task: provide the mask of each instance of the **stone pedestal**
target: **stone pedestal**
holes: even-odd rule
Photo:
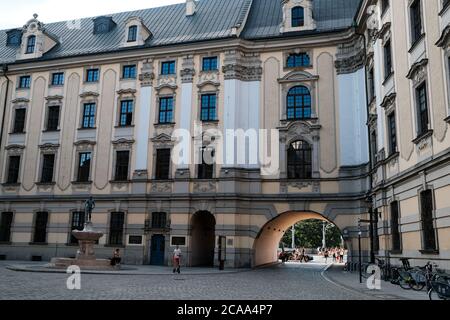
[[[88,222],[82,231],[75,230],[71,232],[78,240],[80,246],[75,259],[63,258],[53,258],[51,262],[51,267],[60,268],[67,268],[73,265],[80,267],[82,269],[90,269],[101,270],[114,269],[114,267],[110,265],[110,260],[106,259],[96,259],[94,250],[94,246],[99,239],[103,236],[103,233],[95,231],[92,225],[92,223]]]

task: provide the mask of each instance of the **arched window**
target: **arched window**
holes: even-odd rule
[[[291,12],[292,16],[292,27],[300,27],[304,26],[304,8],[302,7],[294,7]]]
[[[304,52],[302,53],[294,54],[290,54],[288,57],[287,62],[287,66],[288,68],[301,67],[305,67],[310,66],[310,58],[308,54]]]
[[[27,43],[26,52],[28,54],[34,53],[35,49],[36,40],[36,36],[32,35],[33,36],[29,36],[28,39]]]
[[[302,86],[298,86],[290,89],[287,96],[287,120],[296,120],[311,119],[311,96],[309,91],[307,87]]]
[[[312,150],[311,145],[306,142],[302,140],[298,140],[291,143],[288,149],[287,165],[287,169],[288,179],[312,179]]]

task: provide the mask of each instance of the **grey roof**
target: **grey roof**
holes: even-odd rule
[[[197,10],[194,16],[186,17],[184,3],[162,7],[119,13],[110,15],[117,25],[112,31],[106,34],[93,34],[93,18],[86,18],[81,20],[81,29],[69,28],[67,22],[46,23],[45,28],[48,33],[59,40],[59,44],[40,59],[51,59],[71,56],[110,52],[120,50],[120,45],[125,34],[125,22],[129,17],[136,16],[140,17],[152,33],[153,37],[147,41],[144,47],[150,47],[218,39],[233,37],[232,28],[241,25],[248,14],[248,19],[241,37],[248,39],[268,38],[281,36],[280,31],[280,25],[282,21],[282,11],[281,0],[200,0],[197,4]],[[361,0],[314,0],[314,13],[318,28],[315,32],[329,31],[349,27],[352,21]],[[11,63],[15,61],[16,48],[6,46],[7,30],[2,30],[0,34],[0,63]]]

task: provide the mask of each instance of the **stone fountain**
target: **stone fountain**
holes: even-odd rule
[[[76,230],[72,231],[73,236],[79,241],[79,248],[75,259],[67,258],[53,258],[50,263],[49,267],[56,268],[67,268],[73,265],[80,267],[82,269],[93,269],[98,270],[113,269],[114,267],[110,265],[110,260],[106,259],[97,259],[94,250],[94,246],[96,243],[104,234],[94,229],[91,219],[92,215],[92,211],[95,207],[95,202],[91,196],[85,203],[85,220],[84,229],[80,231]]]

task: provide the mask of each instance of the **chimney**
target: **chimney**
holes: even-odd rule
[[[193,0],[186,0],[186,16],[193,16],[195,14],[196,8],[196,2]]]

